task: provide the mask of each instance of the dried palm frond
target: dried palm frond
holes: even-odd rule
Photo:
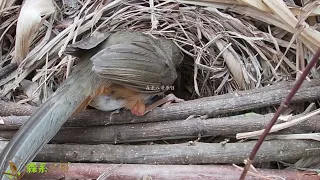
[[[0,11],[1,13],[4,9],[8,9],[9,8],[10,9],[13,4],[14,4],[15,0],[3,0],[1,1],[0,2]]]
[[[15,59],[14,59],[17,64],[20,64],[24,58],[25,58],[29,51],[29,47],[33,39],[34,33],[39,29],[41,21],[41,16],[44,15],[50,14],[54,12],[54,6],[52,2],[52,0],[26,0],[22,6],[21,11],[18,18],[16,31],[15,54]]]
[[[72,69],[73,57],[60,56],[66,45],[89,35],[94,31],[110,31],[122,29],[137,30],[155,36],[163,36],[174,41],[185,54],[185,60],[181,68],[182,72],[182,88],[189,96],[185,99],[228,93],[236,90],[256,88],[277,82],[282,80],[295,79],[298,75],[319,45],[319,32],[305,22],[311,17],[319,15],[320,11],[318,3],[310,3],[302,7],[283,2],[282,0],[273,1],[255,0],[230,0],[226,1],[218,0],[194,1],[190,0],[160,1],[156,0],[148,1],[140,1],[118,0],[102,2],[98,1],[91,1],[61,0],[54,3],[57,9],[54,21],[45,20],[32,43],[31,50],[20,67],[19,75],[16,79],[14,73],[6,78],[0,81],[1,95],[5,95],[17,86],[29,75],[29,80],[38,82],[40,86],[37,91],[47,88],[55,90]],[[10,37],[15,38],[11,28],[8,29],[1,40],[2,45],[6,44],[8,48],[1,53],[1,62],[3,63],[12,57],[14,46],[10,46]],[[17,13],[14,9],[4,10],[3,13],[12,12],[14,18],[8,18],[3,22],[9,25],[16,23]],[[318,73],[315,68],[312,73],[313,77],[317,77]]]

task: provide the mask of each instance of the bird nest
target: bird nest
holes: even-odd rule
[[[140,31],[156,38],[160,36],[170,39],[179,47],[184,54],[184,60],[178,71],[178,77],[174,87],[175,94],[179,97],[187,100],[230,93],[239,90],[245,90],[263,87],[282,81],[293,81],[298,77],[312,57],[320,43],[320,38],[316,16],[320,14],[318,4],[314,1],[300,9],[293,0],[285,3],[281,0],[275,1],[265,1],[271,7],[272,11],[255,0],[251,1],[231,0],[225,2],[220,0],[200,1],[184,0],[169,1],[155,0],[145,1],[123,0],[106,1],[58,0],[53,1],[55,13],[46,5],[33,6],[39,8],[39,16],[45,14],[40,23],[39,18],[28,16],[28,12],[20,9],[20,5],[11,0],[0,2],[0,47],[0,62],[4,69],[14,62],[19,62],[18,68],[0,79],[0,92],[1,96],[20,103],[27,103],[38,106],[50,96],[70,74],[77,61],[74,57],[62,54],[68,45],[91,35],[95,31],[115,31],[125,29]],[[18,33],[19,27],[28,27],[33,20],[38,21],[39,27],[29,27],[33,33],[29,34],[28,29],[21,28],[23,33]],[[308,79],[320,77],[317,68],[313,67]],[[300,104],[299,114],[305,110],[304,104]],[[19,23],[18,18],[27,18]],[[30,12],[37,10],[31,8]],[[308,19],[309,25],[304,21]],[[25,1],[28,3],[37,1]],[[294,21],[297,16],[298,21]],[[304,163],[302,159],[300,163]]]
[[[152,3],[145,1],[106,1],[104,5],[97,1],[90,1],[84,2],[69,0],[55,1],[56,12],[54,16],[44,21],[44,23],[36,33],[30,48],[30,52],[22,62],[16,72],[1,80],[0,85],[2,86],[1,95],[4,96],[21,85],[28,96],[37,99],[37,104],[43,102],[59,85],[69,74],[76,61],[72,57],[61,55],[67,44],[77,41],[89,35],[94,31],[108,31],[126,29],[140,31],[155,37],[162,36],[172,40],[185,54],[185,58],[180,70],[176,88],[178,95],[185,99],[191,99],[228,93],[238,90],[250,89],[265,86],[283,80],[294,79],[298,69],[295,62],[297,44],[289,42],[291,37],[289,32],[270,25],[259,20],[237,14],[242,9],[232,9],[206,6],[200,6],[200,2],[191,1],[187,3],[181,3],[166,1],[151,1]],[[12,59],[14,52],[13,38],[14,34],[13,28],[17,20],[18,6],[13,6],[8,10],[3,12],[5,21],[1,24],[3,32],[1,41],[3,46],[1,62],[5,65]],[[13,97],[17,100],[29,101],[20,93],[15,93]],[[310,52],[307,48],[305,52]],[[291,44],[290,48],[286,47]]]

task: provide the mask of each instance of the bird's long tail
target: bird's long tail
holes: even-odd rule
[[[77,65],[74,72],[48,100],[40,107],[20,129],[11,140],[1,153],[0,160],[1,179],[8,179],[3,173],[10,171],[10,164],[15,164],[17,168],[17,171],[22,171],[27,163],[31,162],[44,145],[48,143],[59,130],[69,117],[99,88],[100,88],[103,82],[101,78],[100,78],[91,71],[91,61],[86,58]]]

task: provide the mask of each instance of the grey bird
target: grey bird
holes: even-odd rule
[[[183,55],[179,48],[170,40],[162,37],[155,38],[140,32],[122,30],[115,32],[96,32],[86,38],[67,47],[65,54],[67,54],[79,57],[79,61],[72,74],[45,103],[41,105],[38,109],[14,136],[5,148],[1,153],[0,160],[1,178],[6,180],[5,172],[21,172],[25,168],[26,164],[32,161],[40,150],[48,143],[72,114],[76,113],[84,109],[89,105],[101,110],[108,111],[123,108],[130,109],[133,114],[141,116],[158,106],[172,101],[179,102],[184,101],[171,94],[146,107],[146,102],[154,96],[163,94],[167,89],[162,87],[169,86],[173,84],[177,77],[177,73],[176,69],[181,63],[183,59]]]

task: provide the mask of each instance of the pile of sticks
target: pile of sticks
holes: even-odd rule
[[[95,168],[92,164],[71,164],[77,162],[86,163],[90,162],[101,163],[130,164],[150,164],[148,165],[138,165],[133,168],[137,171],[144,169],[154,169],[154,171],[140,171],[158,177],[160,171],[172,169],[172,166],[186,171],[193,166],[187,167],[180,165],[201,164],[241,164],[251,151],[256,142],[257,136],[246,136],[246,132],[256,131],[263,129],[273,114],[262,115],[253,113],[245,113],[253,109],[273,106],[279,104],[293,85],[287,82],[283,82],[278,84],[253,90],[235,92],[235,93],[205,98],[174,104],[164,108],[158,108],[142,117],[131,116],[130,112],[110,113],[89,109],[70,118],[64,126],[36,157],[34,161],[49,162],[71,162],[70,172],[79,171],[78,166],[96,173],[89,173],[91,177],[104,171],[111,173],[112,166],[117,168],[117,173],[124,173],[118,168],[128,171],[132,165],[97,164]],[[320,111],[315,111],[291,117],[291,121],[284,122],[279,119],[278,126],[283,126],[283,130],[273,133],[262,146],[254,162],[259,163],[274,161],[288,161],[308,157],[317,157],[320,153],[320,144],[318,132],[320,131]],[[0,101],[0,135],[3,139],[0,143],[1,151],[13,135],[37,108],[33,106],[4,101]],[[304,83],[294,98],[292,103],[298,103],[320,99],[320,80],[312,80]],[[205,171],[209,166],[194,166],[200,168],[195,173],[213,173],[221,168],[225,168],[225,174],[229,174],[233,167],[227,166],[212,166],[213,170]],[[86,176],[82,173],[61,173],[65,176]],[[220,114],[243,113],[244,114],[227,117],[219,117]],[[234,171],[233,176],[238,178],[241,171]],[[282,171],[273,171],[281,175]],[[133,171],[132,177],[138,176]],[[250,139],[239,139],[244,136]],[[177,145],[173,140],[179,140]],[[219,141],[219,137],[226,138]],[[192,176],[186,172],[185,176]],[[154,167],[151,165],[164,165]],[[286,172],[290,174],[298,172]],[[300,119],[299,123],[294,121]],[[233,139],[232,143],[227,141]],[[167,141],[172,143],[162,143]]]

